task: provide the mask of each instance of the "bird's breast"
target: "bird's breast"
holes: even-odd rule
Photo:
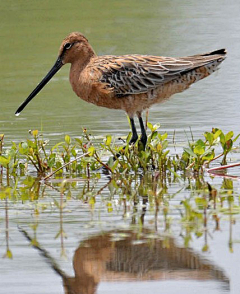
[[[82,99],[90,103],[92,103],[98,106],[117,109],[122,109],[122,103],[121,99],[116,98],[114,94],[114,89],[111,88],[106,84],[100,81],[102,76],[101,72],[92,68],[88,67],[77,75],[75,71],[71,69],[70,74],[70,82],[72,86],[73,91]]]

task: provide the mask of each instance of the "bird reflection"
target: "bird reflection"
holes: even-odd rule
[[[92,237],[80,243],[74,254],[73,261],[74,277],[69,277],[65,272],[61,270],[57,263],[50,255],[47,250],[43,249],[38,243],[33,241],[26,231],[19,229],[37,250],[38,249],[58,275],[62,277],[65,294],[93,294],[97,292],[98,285],[103,281],[108,282],[113,281],[124,282],[133,281],[186,280],[197,280],[204,281],[211,280],[220,281],[226,292],[229,290],[229,280],[222,269],[211,263],[189,249],[177,246],[173,238],[165,237],[154,235],[148,230],[144,228],[139,234],[139,231],[130,230],[112,231],[107,233]]]

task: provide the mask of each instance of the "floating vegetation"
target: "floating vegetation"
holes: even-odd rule
[[[216,159],[221,158],[220,165],[227,165],[227,156],[234,149],[233,144],[238,139],[239,135],[235,137],[232,131],[226,134],[219,129],[213,128],[211,132],[204,132],[204,139],[199,139],[196,141],[188,142],[188,146],[184,148],[181,154],[171,154],[169,146],[171,145],[168,139],[168,134],[159,132],[159,125],[147,124],[151,132],[147,141],[146,149],[144,151],[140,141],[133,145],[129,145],[130,135],[128,137],[124,146],[116,144],[111,136],[107,135],[104,141],[100,142],[92,137],[85,128],[81,137],[73,139],[66,135],[63,142],[59,142],[54,146],[50,148],[50,142],[44,139],[43,135],[36,130],[30,132],[31,138],[17,144],[13,142],[11,147],[4,148],[3,143],[4,135],[0,135],[0,156],[1,178],[5,172],[8,182],[10,177],[22,176],[27,175],[29,171],[35,171],[40,178],[46,180],[54,175],[71,176],[89,176],[89,172],[96,171],[101,168],[113,178],[118,179],[126,178],[128,174],[143,174],[147,172],[158,172],[161,177],[167,177],[171,175],[178,177],[181,174],[186,174],[186,171],[198,174],[202,174],[205,168]]]
[[[13,141],[11,146],[4,146],[4,135],[0,135],[0,196],[5,212],[6,244],[6,253],[4,257],[12,258],[9,242],[9,216],[8,212],[10,203],[26,203],[37,220],[32,226],[34,233],[37,229],[39,217],[43,214],[54,212],[59,212],[60,227],[55,237],[61,240],[61,251],[64,256],[64,240],[68,234],[64,228],[63,217],[72,201],[87,204],[91,211],[95,210],[98,197],[107,214],[121,213],[123,220],[130,220],[131,224],[142,228],[145,221],[145,216],[148,211],[152,216],[150,222],[157,232],[159,225],[166,236],[170,234],[173,221],[172,214],[173,210],[178,212],[177,222],[180,222],[182,236],[184,245],[188,248],[193,236],[204,239],[203,251],[208,251],[208,227],[210,222],[216,231],[221,229],[221,220],[227,217],[231,225],[229,241],[229,248],[233,251],[232,229],[235,219],[235,215],[240,215],[239,196],[234,197],[233,180],[222,174],[222,187],[217,189],[209,184],[205,179],[207,175],[213,175],[217,169],[240,165],[237,163],[226,165],[229,161],[229,152],[239,152],[234,144],[240,135],[234,136],[233,131],[225,134],[220,129],[214,129],[210,132],[205,132],[203,138],[190,142],[179,152],[180,148],[168,138],[168,134],[159,132],[159,125],[147,124],[150,130],[145,151],[140,141],[133,145],[129,145],[130,135],[123,144],[116,144],[113,137],[107,135],[103,141],[92,136],[84,129],[82,135],[76,139],[66,135],[63,141],[52,146],[37,130],[31,131],[27,140],[17,143]],[[53,199],[45,196],[52,190],[56,191],[59,196]],[[101,197],[107,188],[107,197]],[[188,191],[187,198],[182,192]],[[213,162],[215,167],[208,168]],[[213,170],[211,174],[204,172]],[[181,193],[181,199],[177,197]]]

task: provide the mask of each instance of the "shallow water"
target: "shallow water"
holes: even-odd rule
[[[157,211],[150,193],[148,202],[143,195],[139,194],[139,200],[134,204],[131,200],[125,202],[119,193],[110,193],[111,186],[107,187],[95,196],[91,197],[105,185],[107,179],[101,179],[92,190],[95,181],[90,181],[90,188],[93,192],[81,196],[85,182],[80,181],[75,185],[69,185],[62,197],[58,190],[59,185],[53,182],[41,186],[38,193],[31,193],[36,200],[28,201],[27,196],[25,201],[7,200],[1,202],[1,233],[2,253],[6,252],[5,226],[9,225],[9,247],[13,255],[13,260],[5,259],[1,260],[1,284],[0,293],[62,293],[62,284],[68,285],[78,293],[94,284],[98,288],[97,293],[111,293],[115,291],[125,291],[129,293],[145,293],[147,288],[150,294],[160,288],[165,293],[173,293],[177,286],[184,293],[201,293],[207,289],[211,293],[237,293],[239,285],[238,271],[239,263],[239,214],[233,215],[226,213],[220,214],[219,228],[209,212],[207,212],[207,225],[204,230],[200,224],[192,227],[185,222],[181,222],[181,214],[185,212],[180,204],[182,200],[187,199],[194,204],[194,199],[203,193],[193,189],[189,189],[185,183],[182,187],[182,191],[177,193],[180,184],[171,183],[163,195],[163,202]],[[38,248],[29,247],[30,241],[24,235],[23,231],[27,233]],[[216,187],[219,181],[208,179],[208,183]],[[164,203],[168,204],[168,213],[164,214]],[[56,200],[60,204],[65,204],[62,208],[55,205]],[[234,188],[237,199],[239,186]],[[144,225],[138,226],[140,218]],[[24,198],[19,190],[18,197]],[[88,289],[87,293],[96,293]],[[76,282],[71,282],[74,277]],[[189,248],[185,247],[188,242]],[[6,217],[8,211],[8,222]],[[208,250],[204,251],[206,245]]]
[[[187,136],[191,136],[189,126],[195,138],[199,138],[203,132],[215,127],[221,128],[226,132],[232,130],[237,134],[239,130],[239,66],[240,4],[236,1],[188,1],[184,0],[162,1],[112,1],[44,1],[39,2],[10,0],[1,3],[0,12],[1,45],[0,50],[1,61],[0,74],[0,133],[5,133],[5,144],[26,139],[29,129],[43,130],[44,136],[54,142],[63,140],[65,133],[77,138],[84,126],[96,136],[114,134],[118,137],[127,135],[129,128],[125,114],[121,112],[97,107],[80,100],[72,91],[68,79],[69,66],[65,66],[30,104],[18,118],[14,116],[16,109],[48,71],[55,61],[61,40],[71,31],[80,31],[85,34],[98,54],[123,54],[134,53],[173,56],[186,56],[227,47],[229,57],[222,63],[219,71],[194,85],[188,90],[171,98],[167,103],[154,106],[150,111],[150,122],[161,123],[161,130],[169,132],[171,137],[176,132],[175,141],[180,144],[187,141]],[[118,241],[111,245],[107,244],[104,252],[96,250],[101,257],[95,265],[91,259],[86,259],[85,269],[98,283],[97,293],[154,293],[176,293],[176,286],[179,293],[238,293],[240,285],[238,274],[240,261],[239,230],[239,212],[232,218],[227,213],[221,217],[220,230],[216,230],[216,223],[209,217],[207,234],[197,238],[193,232],[189,244],[192,256],[212,267],[204,275],[194,266],[171,268],[171,260],[164,259],[161,273],[158,268],[145,267],[141,256],[145,254],[148,261],[151,256],[152,240],[167,240],[174,238],[175,246],[173,252],[178,253],[186,240],[187,229],[180,221],[181,215],[178,207],[181,201],[187,198],[194,199],[199,193],[195,190],[188,189],[187,184],[170,184],[165,197],[174,196],[170,203],[170,209],[168,216],[171,221],[170,229],[166,231],[163,209],[155,218],[155,206],[149,201],[142,206],[145,198],[141,196],[135,208],[130,200],[125,207],[118,193],[111,195],[112,188],[106,187],[99,196],[97,192],[109,182],[107,177],[102,176],[94,189],[96,195],[94,204],[90,205],[87,199],[90,195],[82,196],[84,181],[76,182],[65,196],[66,206],[62,213],[54,204],[54,200],[61,202],[61,197],[58,184],[50,182],[50,186],[40,185],[40,197],[36,192],[37,188],[27,190],[24,202],[23,191],[19,189],[18,198],[0,202],[0,255],[4,255],[6,248],[6,225],[9,224],[9,245],[14,259],[2,259],[0,267],[0,293],[63,293],[62,277],[54,272],[50,259],[40,255],[39,250],[29,246],[29,242],[19,230],[18,226],[34,238],[34,227],[37,241],[51,256],[66,274],[73,277],[75,273],[72,264],[72,259],[81,241],[91,240],[92,236],[102,236],[103,232],[114,232],[120,230],[139,232],[139,241],[143,240],[137,221],[144,215],[144,227],[152,232],[147,234],[148,250],[137,257],[128,255],[139,263],[134,277],[129,273],[128,266],[123,263],[123,267],[109,268],[110,257],[103,258],[112,247],[117,247]],[[214,178],[206,177],[207,181],[219,190],[224,184],[222,178]],[[234,191],[234,202],[238,205],[239,189],[239,181],[233,181]],[[144,243],[125,246],[124,252],[129,252],[135,246],[140,246]],[[114,261],[119,264],[121,259],[109,253]],[[209,250],[205,252],[201,251],[207,242]],[[239,154],[233,154],[234,161],[239,158]],[[239,174],[238,168],[232,174]],[[95,271],[102,273],[96,277]],[[7,211],[9,220],[5,221]],[[66,234],[65,238],[61,226]]]

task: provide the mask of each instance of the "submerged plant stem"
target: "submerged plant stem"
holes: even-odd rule
[[[109,171],[112,173],[113,173],[112,169],[106,164],[102,162],[96,154],[95,152],[94,157],[96,160],[98,162]]]
[[[90,152],[86,152],[88,153],[85,153],[75,158],[75,159],[64,164],[60,167],[51,173],[43,179],[44,181],[51,177],[53,175],[66,166],[83,157],[87,155],[89,155]]]
[[[240,166],[240,162],[232,164],[231,164],[218,167],[212,168],[207,170],[209,174],[210,173],[213,171],[222,170],[229,168]]]
[[[224,155],[224,153],[222,153],[218,155],[212,159],[205,163],[206,164],[208,164],[217,159]]]

